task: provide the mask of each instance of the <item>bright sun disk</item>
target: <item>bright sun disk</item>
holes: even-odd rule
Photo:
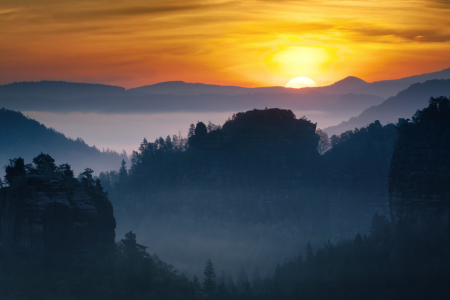
[[[312,87],[316,87],[316,83],[311,79],[306,77],[298,77],[291,79],[285,86],[285,87],[290,88],[297,88]]]

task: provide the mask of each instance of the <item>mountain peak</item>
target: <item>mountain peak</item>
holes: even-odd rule
[[[336,82],[330,86],[336,85],[347,84],[367,84],[367,82],[357,77],[353,76],[349,76],[345,78]]]
[[[351,92],[352,91],[363,87],[370,84],[365,81],[359,78],[353,76],[349,76],[332,84],[331,85],[320,88],[322,91],[326,91],[328,93],[338,93],[338,94]]]
[[[146,94],[165,95],[182,95],[186,96],[193,95],[211,94],[234,95],[244,94],[249,90],[244,87],[234,86],[214,85],[210,84],[198,83],[190,83],[182,81],[167,81],[135,88],[129,90],[139,92]]]

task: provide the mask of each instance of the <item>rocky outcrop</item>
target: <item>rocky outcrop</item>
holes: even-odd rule
[[[431,99],[429,107],[417,113],[412,122],[403,121],[399,128],[399,139],[393,155],[389,175],[389,194],[392,220],[396,224],[403,222],[407,224],[420,226],[427,225],[433,225],[445,229],[449,229],[450,175],[450,112],[448,99],[442,97],[437,99]]]
[[[76,179],[54,176],[50,178],[44,175],[29,174],[20,179],[12,186],[0,189],[0,239],[3,250],[10,252],[36,253],[42,255],[70,255],[83,253],[96,246],[114,246],[116,222],[114,218],[112,205],[104,193],[92,187],[83,187]]]
[[[367,233],[371,223],[367,222],[376,214],[389,216],[388,175],[392,155],[397,137],[397,128],[392,124],[382,126],[378,120],[368,126],[343,133],[340,137],[333,136],[334,146],[322,155],[327,167],[327,178],[324,182],[329,190],[329,197],[331,204],[329,219],[332,225],[333,235],[339,240],[348,236],[354,236],[358,233]]]

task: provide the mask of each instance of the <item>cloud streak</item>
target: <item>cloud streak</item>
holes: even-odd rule
[[[320,84],[328,84],[349,75],[359,76],[366,80],[388,79],[382,74],[398,77],[433,71],[450,66],[448,55],[450,48],[450,21],[448,17],[449,0],[404,0],[354,1],[311,0],[285,1],[261,0],[214,1],[186,0],[146,1],[142,0],[88,1],[84,0],[65,2],[50,0],[34,1],[28,0],[0,1],[0,26],[7,29],[0,31],[0,40],[9,42],[0,44],[0,83],[25,80],[60,79],[77,81],[88,80],[130,87],[170,80],[251,86],[282,85],[292,77],[303,76],[311,77]],[[270,58],[285,56],[284,50],[293,47],[318,47],[324,50],[329,60],[313,66],[303,74],[297,74],[288,67]],[[393,71],[390,66],[405,62],[405,57],[413,59],[406,67]]]
[[[60,17],[66,18],[68,17],[75,20],[92,19],[103,18],[101,19],[114,18],[123,18],[139,16],[145,16],[180,13],[192,11],[197,12],[207,10],[212,8],[219,9],[235,5],[239,3],[238,1],[229,1],[212,4],[204,4],[193,1],[191,4],[188,0],[181,4],[163,5],[152,5],[121,7],[86,10],[86,9],[75,12],[70,12]]]

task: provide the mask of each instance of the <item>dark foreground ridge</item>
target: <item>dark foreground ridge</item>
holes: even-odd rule
[[[94,181],[92,177],[92,170],[88,169],[82,174],[81,182],[74,178],[70,166],[66,164],[56,167],[52,158],[44,153],[33,159],[34,165],[25,165],[22,158],[12,160],[6,168],[5,180],[10,186],[0,189],[0,239],[3,250],[10,253],[33,253],[42,256],[67,255],[78,255],[87,252],[97,246],[113,247],[114,243],[116,223],[113,214],[113,208],[98,180]]]
[[[136,235],[129,231],[119,243],[115,243],[115,222],[112,206],[98,179],[92,178],[92,169],[86,169],[77,180],[68,164],[57,166],[49,155],[42,153],[33,159],[33,164],[25,165],[23,158],[12,159],[6,167],[5,182],[0,181],[0,299],[41,299],[45,300],[66,299],[202,299],[200,283],[191,281],[155,256],[150,256],[146,251],[146,247],[136,243]]]
[[[450,229],[450,209],[449,205],[450,197],[450,103],[448,98],[442,97],[431,99],[428,107],[416,113],[412,120],[404,120],[400,123],[398,144],[393,154],[389,177],[389,191],[392,219],[396,223],[406,222],[421,226],[432,223],[436,226],[441,227],[445,232]]]
[[[375,213],[368,233],[334,243],[328,242],[316,251],[308,243],[304,253],[282,263],[269,276],[261,277],[256,269],[251,279],[242,270],[236,278],[216,272],[213,262],[205,257],[206,265],[202,282],[195,276],[190,280],[154,256],[147,254],[146,247],[138,244],[135,235],[130,231],[118,244],[109,243],[111,237],[97,239],[93,244],[107,247],[86,247],[78,269],[64,263],[46,264],[32,247],[19,248],[24,243],[5,243],[12,246],[0,253],[0,299],[152,299],[246,300],[267,299],[293,300],[300,299],[366,299],[371,300],[392,299],[450,299],[450,243],[448,225],[447,153],[450,104],[448,98],[430,99],[429,107],[417,113],[411,122],[403,121],[398,124],[399,135],[389,173],[389,188],[393,220]],[[116,190],[126,190],[126,185],[140,184],[137,179],[151,178],[145,184],[155,184],[155,178],[165,177],[156,187],[167,185],[173,188],[176,177],[164,176],[184,154],[198,168],[189,175],[201,174],[190,183],[198,183],[210,178],[221,159],[228,159],[228,170],[234,179],[245,179],[250,167],[259,172],[265,168],[272,172],[258,178],[276,179],[282,174],[274,172],[279,168],[291,173],[295,165],[308,172],[309,167],[292,157],[286,157],[286,166],[280,158],[291,151],[307,154],[316,145],[318,137],[313,135],[315,125],[304,119],[297,120],[290,112],[273,110],[262,112],[255,111],[235,116],[222,129],[199,122],[192,130],[188,140],[160,140],[154,143],[143,143],[140,153],[135,153],[133,171],[127,174],[124,161],[116,183]],[[28,219],[23,218],[16,222],[8,220],[25,214],[31,218],[40,210],[22,205],[29,199],[52,199],[54,207],[65,198],[75,207],[69,198],[80,193],[86,206],[95,203],[99,215],[101,210],[97,203],[107,199],[99,180],[92,179],[92,170],[87,169],[77,181],[68,165],[55,166],[51,156],[41,154],[33,160],[34,165],[25,165],[22,159],[14,159],[6,168],[6,187],[0,189],[2,209],[1,220],[2,230],[13,227],[12,239],[23,240],[23,233],[35,229],[27,225]],[[393,140],[392,126],[385,127],[376,122],[368,128],[341,137],[334,153],[336,157],[348,147],[360,148],[355,154],[361,154],[371,147],[367,142],[372,136],[382,148]],[[275,122],[288,136],[272,134],[273,127],[263,127],[267,116],[275,117]],[[263,166],[257,161],[244,161],[257,152],[267,165],[271,153],[277,153],[274,165]],[[170,147],[178,148],[188,146],[193,152],[172,153],[172,159],[167,155]],[[54,249],[66,245],[65,239],[61,238],[45,249]],[[223,186],[223,177],[218,175],[219,180],[203,187],[215,188]],[[333,171],[337,178],[350,171],[346,168],[339,169],[334,166]],[[248,120],[258,115],[259,126],[253,128]],[[48,245],[52,244],[29,239],[25,244]],[[45,223],[58,222],[58,214],[52,214]],[[162,163],[157,170],[143,167],[157,162]],[[385,153],[375,160],[381,164],[391,151]],[[295,143],[297,134],[305,141],[310,143]],[[244,185],[256,186],[252,180],[245,180]],[[296,174],[291,177],[305,178],[309,175]],[[294,128],[297,123],[298,129],[290,131],[284,126]],[[17,209],[4,210],[6,204]],[[369,190],[383,185],[368,185]],[[386,168],[383,164],[378,170],[383,173]],[[45,239],[45,235],[37,235],[36,239]],[[348,179],[346,184],[352,185],[355,181]],[[255,206],[248,205],[249,214]],[[277,148],[278,137],[282,147]],[[248,153],[242,158],[238,153]],[[236,184],[231,189],[237,193]],[[295,133],[291,140],[288,133]],[[218,200],[211,196],[211,203]],[[146,207],[139,204],[140,211]],[[129,205],[134,205],[130,196]],[[20,254],[16,249],[25,249]],[[343,162],[351,161],[348,156]]]

